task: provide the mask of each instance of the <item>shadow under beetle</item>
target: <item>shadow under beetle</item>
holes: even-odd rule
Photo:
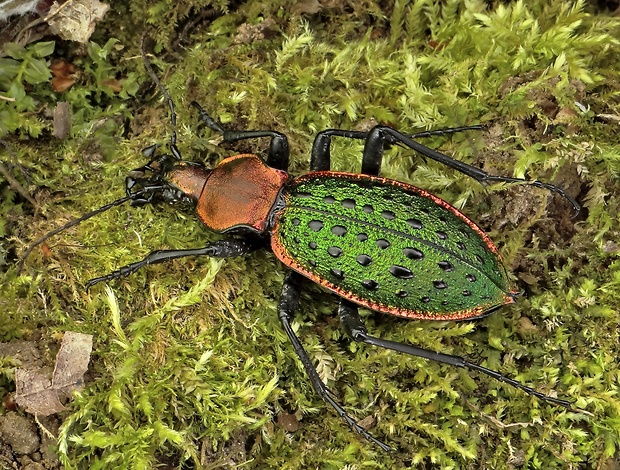
[[[248,131],[227,131],[194,102],[204,123],[228,142],[264,137],[271,139],[266,161],[253,154],[240,154],[225,159],[212,169],[198,163],[183,160],[176,144],[176,116],[173,102],[146,60],[147,70],[168,100],[173,127],[168,155],[155,156],[157,146],[148,147],[144,152],[151,160],[144,166],[132,171],[126,179],[126,196],[85,215],[37,240],[26,251],[22,260],[39,244],[59,232],[97,214],[128,201],[134,206],[160,201],[194,207],[200,220],[212,231],[229,235],[226,239],[211,243],[202,248],[154,251],[142,260],[123,267],[107,275],[90,280],[88,286],[130,275],[144,266],[187,256],[236,257],[263,248],[271,248],[278,259],[292,270],[286,277],[278,305],[279,318],[317,393],[356,431],[385,450],[392,449],[359,425],[343,408],[321,380],[311,360],[291,326],[291,320],[299,300],[302,278],[306,277],[340,296],[339,317],[346,332],[353,340],[483,373],[548,402],[570,408],[570,402],[543,394],[499,373],[456,356],[431,351],[371,336],[358,314],[358,306],[402,317],[427,320],[459,320],[480,318],[515,300],[516,292],[511,290],[497,249],[491,240],[474,222],[448,203],[417,187],[378,176],[384,150],[391,145],[405,146],[481,182],[519,182],[560,193],[578,212],[579,204],[560,188],[543,182],[489,175],[485,172],[420,144],[414,139],[483,128],[479,126],[458,127],[407,135],[381,124],[367,132],[331,129],[318,132],[312,147],[309,173],[300,177],[288,175],[289,149],[286,135],[270,130]],[[364,140],[361,174],[330,171],[331,137]]]

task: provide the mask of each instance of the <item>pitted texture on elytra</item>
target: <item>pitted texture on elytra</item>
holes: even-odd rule
[[[340,295],[378,310],[377,305],[386,307],[384,311],[409,316],[414,312],[430,318],[449,315],[458,311],[460,317],[476,316],[489,309],[507,302],[509,297],[506,275],[493,244],[479,232],[476,226],[458,211],[442,201],[437,203],[425,192],[414,187],[382,178],[340,173],[311,173],[295,180],[285,191],[286,206],[278,216],[273,235],[274,252],[287,264],[313,279],[333,289]],[[307,243],[292,243],[297,237]],[[317,245],[315,249],[309,248],[309,241]]]

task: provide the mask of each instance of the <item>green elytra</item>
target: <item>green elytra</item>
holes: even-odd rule
[[[319,172],[297,178],[291,187],[286,188],[284,209],[278,215],[272,243],[281,246],[282,250],[274,249],[278,257],[298,271],[346,298],[373,309],[411,318],[436,319],[453,319],[477,317],[501,305],[513,302],[505,271],[496,248],[488,237],[469,219],[449,204],[413,186],[379,177],[343,173]]]

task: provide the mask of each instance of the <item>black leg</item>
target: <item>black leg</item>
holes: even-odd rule
[[[338,129],[327,129],[317,134],[312,147],[310,167],[312,171],[325,171],[330,169],[330,149],[332,136],[363,140],[367,139],[369,132]],[[451,128],[447,128],[430,131],[425,131],[408,135],[408,137],[412,139],[451,134],[471,130],[482,130],[484,126],[478,125],[464,126]],[[373,173],[361,172],[375,175],[379,172]]]
[[[274,131],[267,130],[251,131],[232,131],[226,130],[205,111],[197,102],[193,101],[191,105],[197,108],[200,114],[202,121],[211,129],[221,134],[226,142],[235,142],[240,140],[264,137],[270,137],[270,148],[268,153],[267,164],[272,167],[280,170],[287,171],[289,163],[289,147],[287,138],[284,134]]]
[[[335,136],[356,139],[366,139],[362,162],[362,174],[378,175],[385,148],[391,145],[402,145],[413,149],[421,154],[471,177],[481,183],[492,182],[522,183],[555,192],[569,201],[578,213],[581,206],[561,188],[541,181],[490,175],[482,170],[454,159],[419,143],[412,139],[431,135],[451,133],[474,129],[482,129],[482,126],[470,126],[406,135],[387,126],[380,125],[367,132],[351,131],[336,129],[325,130],[316,136],[312,150],[310,167],[313,171],[330,170],[330,153],[331,137]]]
[[[294,272],[290,272],[287,276],[284,282],[282,292],[278,306],[278,312],[282,325],[290,340],[296,353],[301,361],[312,384],[318,395],[326,402],[331,405],[342,418],[348,423],[350,427],[370,441],[378,445],[384,450],[388,451],[392,449],[389,446],[375,438],[367,431],[357,424],[355,420],[347,414],[340,404],[336,402],[332,394],[322,381],[317,371],[299,339],[293,330],[290,323],[299,300],[301,276]]]
[[[231,238],[231,239],[220,240],[201,248],[181,250],[160,250],[152,252],[142,260],[123,267],[106,275],[89,280],[86,285],[87,289],[100,282],[112,280],[127,276],[134,273],[142,267],[178,258],[190,256],[207,256],[219,258],[235,257],[244,255],[253,251],[261,247],[260,243],[252,241]]]
[[[495,379],[508,384],[540,399],[552,403],[571,409],[571,402],[548,396],[522,384],[497,372],[470,362],[461,357],[439,353],[431,351],[405,344],[382,339],[368,335],[367,330],[358,313],[358,307],[354,304],[344,299],[340,301],[339,315],[344,328],[347,333],[353,340],[415,356],[442,363],[458,367],[465,368],[483,373]]]
[[[362,172],[366,168],[369,174],[374,174],[375,169],[379,168],[383,152],[386,145],[402,144],[432,159],[466,175],[481,183],[492,182],[522,183],[549,190],[559,194],[570,202],[578,213],[580,205],[561,188],[535,180],[531,181],[525,179],[490,175],[484,171],[429,148],[415,141],[409,137],[387,126],[377,126],[369,132],[364,149]]]

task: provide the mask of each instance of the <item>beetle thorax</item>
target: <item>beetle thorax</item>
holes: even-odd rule
[[[263,233],[268,229],[270,213],[275,204],[282,187],[289,179],[288,173],[269,167],[258,157],[252,154],[241,154],[226,159],[213,169],[198,200],[197,209],[198,216],[205,225],[211,229],[218,232],[250,231],[259,234]]]

